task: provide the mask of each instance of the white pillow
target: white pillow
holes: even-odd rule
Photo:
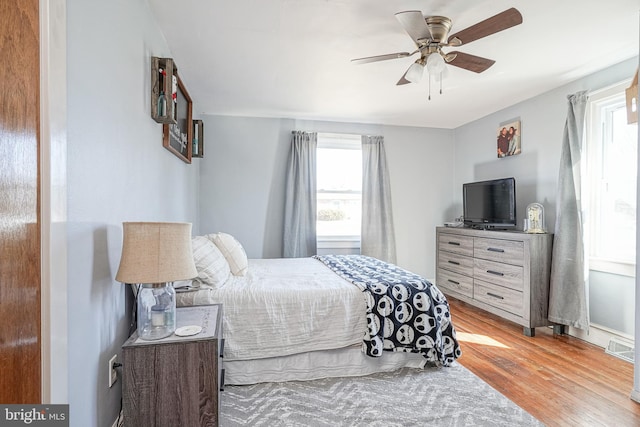
[[[248,261],[246,253],[242,245],[234,237],[229,234],[220,232],[207,235],[205,236],[212,241],[222,253],[226,259],[230,267],[231,273],[236,276],[244,276],[248,269]]]
[[[192,248],[194,261],[198,274],[198,279],[203,282],[215,287],[223,285],[230,277],[230,267],[224,256],[216,246],[210,240],[203,236],[196,236],[192,238]]]

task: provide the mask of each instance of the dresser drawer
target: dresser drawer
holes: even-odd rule
[[[524,266],[524,242],[520,241],[514,241],[497,239],[481,238],[474,238],[474,257],[477,258],[515,265]]]
[[[474,280],[474,299],[506,311],[518,316],[523,316],[523,293],[515,290],[506,288],[479,280]]]
[[[500,263],[492,261],[483,260],[475,258],[474,261],[474,269],[473,274],[474,278],[499,285],[516,290],[522,291],[524,287],[523,284],[523,267]]]
[[[438,257],[438,267],[452,271],[463,275],[472,276],[473,274],[474,265],[473,258],[456,254],[450,253],[444,251],[440,251]]]
[[[442,251],[446,251],[466,256],[473,257],[474,251],[474,238],[472,237],[444,233],[439,235],[438,250]]]
[[[473,298],[473,278],[440,268],[438,268],[437,271],[436,284],[438,288],[442,288],[444,290],[448,289],[468,297]]]

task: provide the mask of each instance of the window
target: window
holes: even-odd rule
[[[629,84],[622,84],[590,95],[590,106],[588,119],[587,160],[587,170],[585,183],[588,187],[589,207],[590,205],[589,224],[590,269],[631,276],[635,276],[636,232],[636,193],[637,171],[637,124],[628,125],[627,120],[624,88]]]
[[[362,162],[361,137],[357,135],[319,133],[317,149],[317,237],[319,241],[338,240],[356,242],[359,248],[361,228],[362,196]]]

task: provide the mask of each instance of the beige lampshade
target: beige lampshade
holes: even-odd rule
[[[120,263],[116,278],[119,282],[132,284],[145,283],[160,283],[191,279],[198,275],[193,259],[191,240],[192,223],[144,222],[123,222],[123,245]]]

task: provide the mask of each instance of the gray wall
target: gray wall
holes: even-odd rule
[[[518,182],[518,208],[521,216],[527,202],[535,200],[545,203],[549,227],[553,228],[555,191],[560,139],[566,111],[566,95],[581,89],[596,89],[630,76],[637,63],[636,59],[496,113],[453,131],[446,130],[343,123],[205,116],[206,157],[187,166],[161,146],[161,126],[149,119],[149,56],[172,56],[145,0],[67,0],[68,155],[68,383],[72,426],[111,426],[120,407],[121,381],[109,390],[105,365],[111,355],[118,353],[128,333],[130,305],[123,286],[115,281],[122,241],[121,224],[124,220],[187,221],[194,223],[194,233],[228,231],[239,238],[252,258],[281,256],[282,223],[284,178],[291,130],[384,134],[390,171],[399,265],[431,278],[435,275],[435,227],[461,214],[460,189],[463,182],[497,176],[515,175]],[[621,292],[612,297],[605,285],[597,288],[591,299],[606,300],[595,315],[625,313],[615,319],[593,319],[612,328],[627,331],[632,311],[633,284],[627,287],[616,278],[615,287]],[[518,116],[523,119],[523,155],[498,161],[495,157],[495,134],[497,123]],[[188,89],[189,76],[182,76]]]
[[[201,164],[200,187],[200,229],[203,234],[224,231],[236,237],[243,245],[249,258],[274,258],[282,256],[282,241],[285,169],[289,148],[288,138],[294,122],[289,120],[210,116],[203,116],[205,145],[204,158],[199,160]]]
[[[435,277],[435,227],[462,214],[461,187],[466,182],[509,176],[516,177],[518,222],[521,229],[526,205],[535,201],[544,204],[548,230],[553,231],[555,223],[555,197],[560,154],[560,146],[567,109],[566,96],[581,90],[595,90],[629,78],[635,69],[638,59],[633,59],[452,130],[299,120],[204,116],[206,135],[206,155],[201,167],[200,204],[201,228],[203,232],[226,231],[237,236],[252,258],[279,257],[282,253],[282,217],[284,202],[283,192],[290,131],[294,129],[311,131],[380,134],[384,136],[390,174],[399,265],[430,278]],[[633,334],[634,292],[634,278],[598,273],[591,276],[591,313],[593,322],[628,334]],[[502,159],[496,158],[496,133],[498,124],[517,117],[521,118],[523,154]],[[614,290],[612,297],[602,299]]]
[[[198,163],[187,165],[162,147],[162,126],[150,119],[150,56],[171,56],[145,0],[100,1],[96,0],[69,0],[67,4],[68,156],[68,378],[71,426],[111,426],[120,408],[121,380],[109,389],[107,383],[107,363],[112,354],[120,354],[120,348],[128,335],[130,302],[125,294],[125,287],[114,279],[119,263],[122,240],[121,222],[126,221],[186,221],[198,224],[197,210]],[[189,76],[183,76],[188,89]]]
[[[556,190],[559,169],[560,149],[567,110],[567,96],[581,90],[597,90],[631,78],[638,64],[638,59],[634,58],[541,95],[530,99],[455,129],[455,174],[453,178],[455,193],[455,205],[461,212],[461,185],[466,182],[509,176],[515,176],[517,185],[517,210],[521,229],[526,207],[529,203],[539,202],[544,205],[548,230],[553,232],[555,224]],[[635,313],[634,296],[634,278],[599,273],[590,275],[590,309],[592,322],[632,335],[634,330],[634,321],[631,313]],[[496,134],[499,123],[520,116],[522,133],[522,154],[500,159],[496,158]]]
[[[213,116],[204,116],[205,132],[205,158],[201,160],[200,207],[200,228],[203,233],[225,231],[237,237],[244,246],[250,258],[282,257],[282,245],[285,179],[290,143],[290,131],[297,130],[384,135],[392,193],[392,201],[398,251],[398,265],[431,278],[435,277],[435,226],[451,218],[447,209],[452,203],[453,132],[448,130],[300,120]]]

